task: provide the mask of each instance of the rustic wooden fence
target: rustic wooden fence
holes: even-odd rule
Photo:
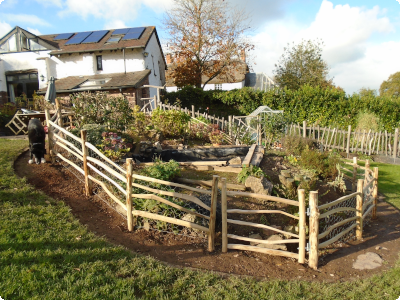
[[[310,192],[309,211],[309,226],[310,230],[309,237],[309,266],[314,269],[318,269],[318,250],[326,247],[340,240],[345,240],[351,237],[351,233],[355,231],[355,235],[358,240],[362,239],[364,224],[370,219],[376,219],[378,188],[378,168],[370,169],[368,160],[365,167],[358,166],[356,157],[353,163],[353,175],[351,178],[353,182],[357,179],[356,190],[349,194],[327,204],[318,205],[318,192]],[[364,174],[358,174],[358,169],[364,170]],[[342,168],[344,171],[351,172],[348,168]],[[359,175],[363,178],[358,179]]]
[[[368,155],[379,154],[389,156],[395,158],[400,155],[399,138],[399,130],[397,127],[394,133],[389,133],[386,131],[375,132],[363,130],[364,131],[352,131],[350,124],[347,130],[329,127],[322,127],[314,125],[308,126],[305,120],[302,125],[298,124],[293,124],[288,126],[287,133],[289,135],[298,135],[307,138],[317,139],[323,146],[325,150],[330,149],[337,149],[346,152],[347,154],[352,153],[361,152]]]

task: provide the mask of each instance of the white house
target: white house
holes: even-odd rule
[[[44,35],[37,36],[17,26],[0,40],[0,104],[15,101],[15,97],[19,97],[24,94],[30,99],[36,90],[40,94],[44,93],[51,75],[55,78],[57,96],[67,96],[72,93],[80,91],[91,91],[98,90],[107,91],[111,94],[122,94],[135,104],[143,97],[153,97],[158,92],[153,88],[139,88],[144,84],[162,87],[165,83],[165,76],[166,64],[155,26],[119,29]]]

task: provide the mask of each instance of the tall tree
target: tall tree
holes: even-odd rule
[[[379,91],[381,96],[384,95],[392,97],[400,97],[400,72],[396,72],[396,73],[390,75],[387,81],[383,81],[380,87]]]
[[[250,29],[247,15],[241,11],[229,5],[229,1],[219,0],[175,0],[175,4],[166,14],[163,22],[167,29],[169,34],[168,44],[174,58],[174,65],[171,74],[174,79],[175,84],[180,87],[187,85],[192,85],[203,88],[209,82],[217,76],[224,76],[229,79],[233,77],[236,65],[239,64],[240,56],[247,51],[254,48],[253,44],[247,39],[246,34]]]
[[[299,89],[302,85],[307,84],[312,86],[333,87],[332,79],[328,79],[329,68],[326,62],[321,58],[323,42],[319,40],[314,41],[310,40],[304,40],[299,44],[290,46],[290,44],[284,48],[284,52],[275,67],[274,73],[275,75],[275,82],[281,87],[286,87],[295,90]]]

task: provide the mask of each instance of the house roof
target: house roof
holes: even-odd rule
[[[17,26],[0,39],[0,44],[9,38],[13,34],[16,32],[23,32],[29,38],[38,38],[41,44],[49,50],[52,50],[49,55],[55,55],[75,53],[93,52],[97,51],[125,49],[140,48],[145,48],[149,42],[152,35],[155,34],[165,65],[166,65],[160,41],[155,27],[153,26],[144,27],[144,30],[139,39],[122,40],[122,38],[116,43],[107,43],[107,42],[116,29],[111,29],[98,43],[83,43],[79,44],[65,45],[69,39],[61,40],[54,40],[60,33],[55,34],[41,35],[37,36],[24,29]],[[72,32],[74,35],[78,32]]]
[[[103,84],[96,88],[96,90],[107,90],[114,89],[131,87],[138,88],[143,80],[151,73],[151,70],[144,70],[142,71],[133,72],[125,73],[121,73],[101,74],[86,76],[71,76],[56,80],[55,83],[56,91],[57,93],[68,92],[75,92],[87,90],[93,90],[93,88],[79,88],[79,85],[89,80],[111,79],[104,84]],[[45,94],[47,89],[48,88],[43,88],[38,91],[38,94]]]
[[[235,66],[228,66],[229,70],[229,75],[219,75],[214,78],[206,84],[215,84],[230,83],[234,83],[243,82],[247,73],[249,72],[248,65],[243,61],[235,61]],[[172,63],[167,65],[167,70],[165,74],[166,78],[166,86],[168,87],[177,86],[174,82],[174,78],[172,77],[172,73],[177,64]],[[209,77],[202,75],[202,83],[204,84],[209,78]]]

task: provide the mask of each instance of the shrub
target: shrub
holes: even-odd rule
[[[113,160],[117,160],[122,158],[124,154],[130,151],[130,149],[124,139],[114,132],[103,132],[102,135],[103,139],[101,144],[97,145],[96,145],[99,149],[104,155]]]
[[[87,124],[82,126],[82,128],[77,128],[71,129],[71,133],[77,136],[77,137],[81,137],[81,135],[80,131],[83,130],[87,130],[87,141],[93,145],[97,145],[102,143],[103,138],[102,134],[107,130],[106,126],[95,124]]]
[[[164,162],[158,159],[157,158],[154,164],[155,165],[147,166],[142,169],[141,173],[142,175],[162,180],[166,180],[168,181],[180,175],[180,170],[179,163],[173,160],[171,160],[168,162]]]
[[[285,136],[282,140],[282,144],[287,155],[293,155],[297,156],[301,155],[303,151],[307,148],[312,149],[317,148],[317,142],[314,140],[306,138],[297,135],[293,136],[291,135],[289,136]]]
[[[187,129],[187,125],[190,119],[190,116],[179,110],[162,110],[158,108],[153,110],[151,118],[154,129],[158,130],[164,134],[164,136],[171,137],[175,137],[183,135]]]
[[[337,170],[336,165],[340,162],[340,158],[335,155],[330,155],[311,149],[307,146],[301,153],[301,157],[299,161],[299,164],[302,168],[310,170],[314,170],[316,175],[325,178],[331,178],[337,175]]]
[[[375,132],[379,131],[381,128],[379,119],[374,113],[362,112],[364,113],[359,113],[357,116],[357,125],[356,130],[364,130],[368,131],[371,130]]]
[[[72,103],[78,125],[80,127],[86,124],[93,124],[106,125],[111,128],[119,130],[125,130],[125,128],[132,120],[132,111],[127,100],[123,97],[117,97],[111,96],[106,92],[98,92],[94,93],[88,92],[83,92],[70,95],[71,103]]]

